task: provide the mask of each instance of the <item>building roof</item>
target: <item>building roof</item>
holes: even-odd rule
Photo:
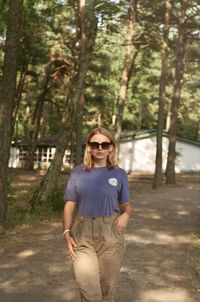
[[[156,135],[156,130],[154,129],[150,129],[152,130],[134,131],[126,131],[122,132],[121,138],[121,142],[125,142],[134,140],[138,140],[145,139],[151,137],[155,137]],[[177,140],[180,141],[190,144],[195,145],[200,147],[200,141],[195,140],[185,137],[177,136]],[[167,131],[163,131],[163,136],[165,137],[169,137],[169,135]]]
[[[51,136],[51,137],[39,139],[37,143],[37,146],[45,147],[46,146],[52,147],[56,147],[58,139],[58,136]],[[21,140],[16,140],[12,141],[12,146],[15,147],[23,146],[27,146],[29,142],[28,139],[23,139]]]
[[[154,129],[150,129],[152,130],[148,130],[136,131],[137,130],[131,131],[123,131],[121,135],[120,141],[123,143],[124,142],[128,142],[134,140],[134,141],[144,139],[146,139],[150,137],[155,137],[156,135],[156,130]],[[38,141],[37,146],[44,147],[48,147],[46,146],[52,147],[56,147],[58,139],[58,138],[59,137],[56,135],[46,138],[43,138]],[[189,139],[191,138],[177,136],[177,141],[180,141],[200,147],[200,141]],[[27,139],[24,139],[20,140],[16,140],[12,142],[12,147],[26,146],[28,145],[28,141]],[[165,137],[169,137],[168,133],[165,131],[163,131],[163,136]]]

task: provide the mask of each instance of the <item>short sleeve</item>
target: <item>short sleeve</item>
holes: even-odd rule
[[[77,201],[77,197],[76,188],[75,178],[73,174],[74,173],[72,173],[69,178],[67,184],[64,195],[64,200],[66,201],[68,200],[77,202],[75,201]]]
[[[121,187],[119,192],[118,199],[119,203],[123,203],[128,202],[130,198],[129,193],[129,186],[128,177],[125,171],[123,170],[122,169],[123,173],[121,177]]]

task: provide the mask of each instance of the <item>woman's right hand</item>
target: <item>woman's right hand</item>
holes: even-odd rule
[[[69,233],[64,235],[66,236],[64,237],[65,239],[66,244],[68,253],[69,255],[72,259],[73,260],[75,260],[76,256],[74,250],[74,249],[76,246],[76,244],[74,240]]]
[[[67,201],[64,206],[63,221],[63,229],[67,231],[65,232],[64,230],[64,237],[66,244],[66,246],[69,256],[74,260],[76,256],[75,253],[74,249],[76,246],[76,244],[72,236],[71,237],[70,228],[71,228],[73,224],[73,219],[75,214],[76,206],[77,208],[77,203],[73,201]]]

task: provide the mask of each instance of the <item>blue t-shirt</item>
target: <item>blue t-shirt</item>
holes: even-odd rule
[[[124,203],[129,201],[129,197],[128,178],[126,173],[123,169],[119,168],[115,168],[110,170],[107,167],[93,168],[89,171],[84,171],[81,164],[74,169],[70,175],[66,188],[64,196],[64,201],[72,201],[77,202],[78,210],[79,214],[83,216],[95,217],[104,216],[110,216],[115,212],[119,212],[119,203]]]

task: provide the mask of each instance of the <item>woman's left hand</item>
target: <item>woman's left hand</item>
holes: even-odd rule
[[[124,213],[117,217],[115,224],[116,222],[116,229],[118,233],[120,233],[125,232],[123,231],[127,228],[130,217],[129,216],[127,213]]]

